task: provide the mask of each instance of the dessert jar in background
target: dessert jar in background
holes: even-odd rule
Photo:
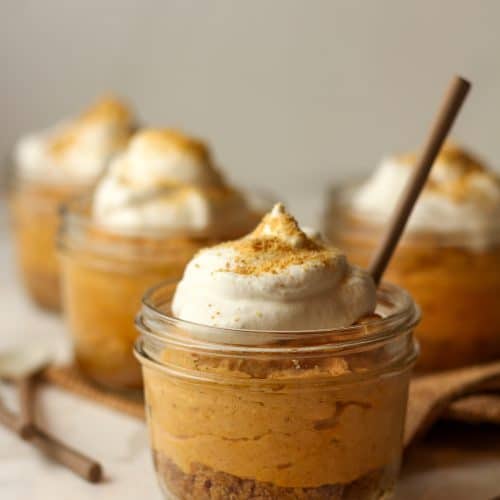
[[[147,292],[137,324],[142,336],[137,342],[135,352],[143,367],[147,415],[155,467],[165,498],[193,499],[208,498],[232,498],[374,499],[390,497],[398,474],[410,374],[416,355],[412,331],[418,320],[418,313],[410,296],[397,286],[383,284],[378,291],[376,313],[350,327],[309,331],[277,331],[225,329],[184,321],[171,316],[171,302],[176,283],[166,283]]]
[[[55,244],[56,236],[60,221],[59,212],[59,205],[80,191],[84,190],[85,186],[78,186],[47,184],[14,178],[10,180],[9,206],[11,225],[15,241],[17,259],[21,278],[25,288],[36,304],[46,309],[55,311],[60,309],[60,284],[59,269]]]
[[[17,258],[23,282],[28,293],[37,304],[47,309],[56,310],[60,309],[60,284],[55,239],[60,220],[59,215],[60,204],[67,201],[73,196],[86,190],[97,180],[113,155],[124,147],[132,131],[133,125],[132,114],[125,104],[115,98],[110,97],[102,99],[77,118],[63,122],[50,129],[23,137],[16,145],[10,167],[9,205]]]
[[[128,148],[114,160],[90,197],[74,200],[65,207],[59,241],[62,271],[64,308],[74,345],[75,360],[83,373],[98,384],[115,389],[141,388],[142,382],[139,365],[133,356],[133,344],[137,336],[133,321],[144,291],[158,281],[181,276],[185,265],[199,249],[227,238],[243,236],[261,216],[260,210],[252,208],[241,193],[227,186],[213,166],[206,145],[177,132],[155,129],[139,131],[131,140]]]
[[[63,208],[63,219],[59,241],[64,309],[74,346],[75,361],[82,372],[98,384],[111,388],[130,389],[142,387],[140,368],[133,356],[132,347],[137,335],[134,326],[134,317],[144,291],[154,283],[167,278],[180,276],[186,263],[199,248],[210,242],[205,239],[186,238],[166,232],[153,234],[144,233],[126,234],[105,230],[93,221],[90,215],[88,198],[77,198]]]
[[[500,182],[498,175],[488,170],[475,158],[456,146],[447,145],[439,155],[427,185],[412,214],[405,234],[396,251],[386,275],[388,279],[408,289],[422,309],[423,319],[416,332],[421,348],[417,369],[424,370],[450,369],[500,358],[500,309],[497,304],[500,287]],[[414,163],[413,155],[385,159],[371,179],[361,183],[341,185],[332,190],[325,222],[325,232],[332,242],[346,251],[354,263],[366,267],[373,255],[390,214]]]

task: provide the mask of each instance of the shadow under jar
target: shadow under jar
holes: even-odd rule
[[[500,290],[500,222],[487,229],[496,233],[489,234],[487,243],[479,232],[485,228],[477,228],[478,232],[464,230],[459,233],[442,233],[411,230],[407,231],[400,242],[386,274],[387,279],[409,290],[422,310],[423,321],[415,331],[422,351],[417,364],[418,371],[430,371],[456,368],[500,358],[500,311],[498,295]],[[350,261],[363,267],[367,267],[385,229],[384,223],[373,214],[362,214],[353,210],[351,201],[356,185],[344,185],[333,190],[325,218],[325,235],[337,246],[343,249],[349,256]]]
[[[29,295],[37,305],[48,310],[59,311],[61,307],[60,276],[56,245],[56,237],[60,222],[60,205],[67,202],[77,193],[85,191],[86,186],[71,184],[45,183],[13,176],[9,183],[9,193],[8,197],[11,225],[19,268],[23,283]]]
[[[410,374],[417,350],[412,331],[420,316],[410,296],[400,288],[385,284],[379,289],[377,312],[381,317],[370,317],[351,327],[331,330],[282,332],[221,329],[178,320],[169,314],[175,283],[165,283],[147,292],[136,322],[141,335],[134,350],[143,367],[147,416],[155,467],[165,498],[188,499],[354,499],[358,500],[390,498],[399,470]]]
[[[61,262],[64,311],[73,340],[75,360],[82,373],[98,384],[113,389],[133,389],[142,387],[141,369],[133,355],[133,345],[138,334],[134,326],[134,318],[145,290],[161,280],[181,277],[186,264],[199,249],[218,242],[209,238],[199,238],[159,231],[138,233],[114,232],[95,223],[90,214],[90,199],[81,197],[70,202],[63,208],[63,221],[59,238],[59,247]]]

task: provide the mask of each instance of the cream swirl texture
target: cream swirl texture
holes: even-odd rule
[[[426,230],[446,234],[464,232],[472,236],[471,244],[482,246],[499,241],[498,221],[500,214],[500,176],[493,171],[489,170],[475,157],[461,148],[451,144],[446,144],[438,156],[431,172],[429,180],[416,205],[408,223],[408,229],[418,231]],[[400,196],[411,174],[416,157],[413,153],[399,156],[385,158],[372,176],[354,192],[351,199],[352,209],[372,219],[386,219],[391,215]]]
[[[65,121],[49,129],[20,138],[14,149],[14,156],[17,172],[21,177],[48,182],[64,182],[88,184],[93,183],[101,174],[113,156],[124,148],[131,134],[134,124],[132,113],[124,103],[113,97],[107,97],[100,100],[77,118]]]
[[[186,267],[184,275],[177,287],[172,304],[172,311],[175,317],[200,324],[218,327],[257,330],[310,330],[345,327],[350,326],[362,317],[373,312],[376,304],[376,290],[372,279],[367,272],[349,264],[345,256],[337,249],[328,246],[318,238],[308,236],[281,204],[277,204],[254,231],[244,238],[201,250]]]
[[[119,231],[156,230],[164,229],[203,236],[230,237],[248,231],[255,222],[255,215],[244,196],[236,190],[227,186],[214,164],[209,150],[205,144],[180,132],[166,129],[145,129],[135,134],[125,151],[113,161],[107,173],[100,181],[95,191],[93,202],[93,217],[102,226]]]

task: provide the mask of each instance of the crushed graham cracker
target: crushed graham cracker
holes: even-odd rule
[[[115,96],[110,95],[102,98],[82,114],[78,120],[80,122],[88,123],[103,122],[115,122],[119,124],[123,124],[128,125],[132,123],[134,119],[130,109],[124,102]]]
[[[481,194],[474,187],[474,183],[480,178],[485,178],[496,184],[500,191],[500,180],[499,176],[488,168],[482,160],[467,150],[451,142],[446,142],[436,159],[436,167],[434,171],[427,182],[426,191],[441,194],[456,202],[462,202]],[[407,153],[396,157],[397,162],[406,166],[411,166],[415,164],[417,160],[417,153]],[[435,174],[444,169],[449,169],[454,175],[445,178],[441,178]]]
[[[232,262],[227,262],[225,267],[219,271],[231,272],[244,275],[277,274],[291,266],[302,266],[306,265],[319,266],[334,265],[342,255],[338,249],[327,246],[322,242],[308,237],[300,227],[294,217],[289,214],[280,202],[263,219],[254,231],[244,238],[234,241],[221,244],[218,248],[231,248],[235,254]]]
[[[199,161],[208,165],[212,164],[211,152],[206,144],[200,140],[189,136],[177,130],[171,129],[161,129],[151,128],[143,130],[136,135],[133,140],[135,144],[141,144],[146,145],[161,152],[182,152],[191,155]]]
[[[56,134],[49,143],[48,150],[56,158],[63,155],[70,149],[76,145],[81,134],[85,132],[88,128],[100,123],[104,124],[108,123],[118,125],[112,140],[115,144],[116,148],[120,148],[124,146],[130,137],[133,124],[133,117],[129,108],[120,100],[113,96],[107,96],[102,98],[92,106],[81,114],[77,119],[68,126],[63,128],[60,133]]]

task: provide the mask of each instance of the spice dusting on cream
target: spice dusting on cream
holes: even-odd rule
[[[241,239],[224,243],[200,251],[188,265],[175,293],[172,310],[176,317],[201,324],[227,328],[266,330],[309,330],[348,327],[362,317],[374,311],[376,299],[375,286],[368,273],[348,263],[347,259],[341,251],[326,244],[318,237],[310,237],[297,223],[281,204],[277,204],[252,233]]]
[[[64,121],[49,129],[28,135],[20,139],[15,148],[15,159],[18,173],[26,178],[40,179],[44,181],[88,183],[94,182],[107,166],[111,158],[125,148],[135,126],[135,119],[130,109],[124,102],[113,96],[109,96],[101,99],[77,117]]]
[[[101,226],[118,231],[167,230],[193,236],[226,237],[236,234],[244,234],[255,222],[254,214],[242,193],[228,186],[215,164],[209,149],[202,141],[172,129],[143,129],[133,136],[126,150],[113,161],[107,173],[97,185],[93,202],[93,217]]]
[[[428,181],[416,205],[408,223],[408,231],[428,231],[445,235],[466,233],[470,245],[476,247],[487,247],[498,243],[498,228],[497,221],[500,216],[500,175],[489,168],[473,154],[455,144],[447,143],[442,149],[436,160]],[[417,158],[417,154],[410,153],[384,158],[378,168],[369,179],[353,191],[350,201],[350,209],[366,218],[384,222],[392,213],[399,198],[409,179]]]
[[[254,231],[246,237],[236,241],[222,244],[222,248],[230,248],[236,252],[233,262],[229,263],[225,270],[239,274],[256,275],[264,273],[276,274],[293,265],[326,265],[330,263],[335,255],[339,255],[339,250],[332,247],[328,247],[318,239],[312,239],[300,228],[297,222],[285,209],[283,204],[279,203],[264,218]]]

